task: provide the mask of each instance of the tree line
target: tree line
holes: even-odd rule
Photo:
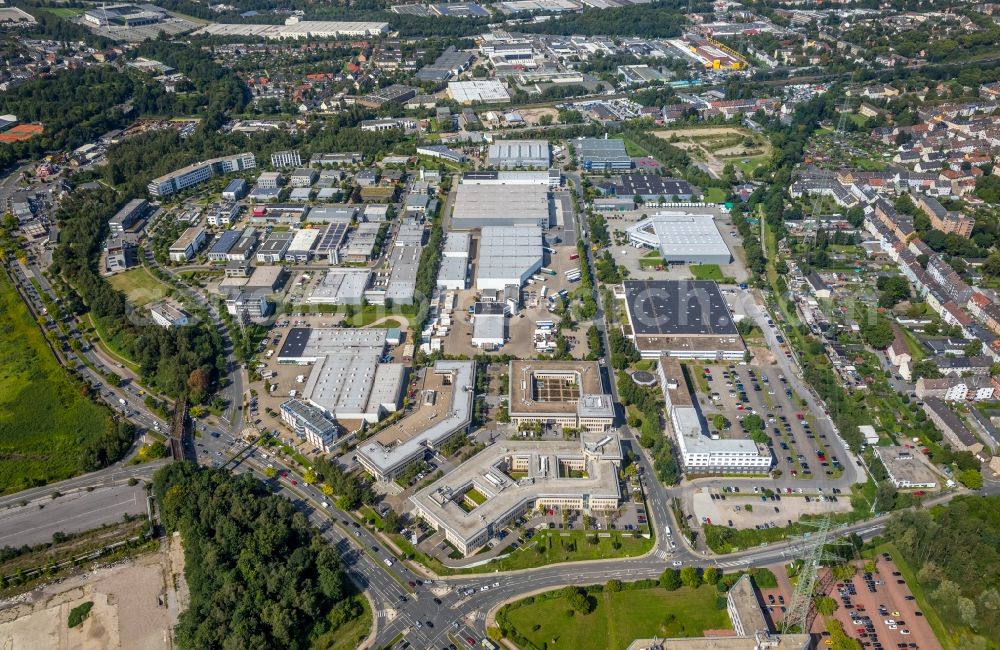
[[[958,646],[965,648],[991,647],[988,641],[1000,638],[1000,529],[1000,497],[959,496],[946,505],[931,509],[909,510],[896,514],[887,526],[885,535],[917,572],[917,579],[949,628],[954,630],[963,628]]]

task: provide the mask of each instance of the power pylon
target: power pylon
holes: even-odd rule
[[[818,520],[799,522],[804,525],[815,529],[801,536],[802,544],[799,559],[802,563],[793,595],[787,611],[782,620],[782,634],[788,634],[796,625],[801,633],[808,633],[814,615],[813,606],[813,598],[819,578],[819,570],[824,562],[841,561],[841,557],[829,553],[825,550],[827,545],[842,545],[850,543],[839,539],[830,540],[829,536],[831,525],[830,517],[827,515]]]

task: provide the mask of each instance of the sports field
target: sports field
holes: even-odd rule
[[[30,487],[68,478],[78,473],[78,455],[83,444],[101,435],[109,425],[108,412],[82,395],[47,347],[45,339],[4,273],[0,275],[0,494],[6,494]]]

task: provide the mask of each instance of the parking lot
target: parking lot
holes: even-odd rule
[[[799,520],[803,514],[815,515],[830,512],[846,512],[851,510],[850,499],[829,495],[805,494],[806,490],[780,494],[775,493],[754,495],[735,494],[730,490],[701,489],[692,495],[691,509],[699,522],[731,527],[737,529],[783,527]]]
[[[860,641],[863,647],[873,650],[921,650],[937,649],[941,647],[903,578],[888,554],[877,557],[876,570],[871,573],[859,572],[853,579],[833,582],[829,594],[837,602],[838,608],[834,615],[841,623],[848,635]]]
[[[797,397],[778,368],[730,364],[726,366],[706,366],[701,369],[695,368],[695,380],[700,405],[713,431],[726,438],[744,438],[749,436],[743,422],[749,415],[755,415],[762,419],[762,429],[767,435],[776,460],[775,468],[781,472],[781,476],[803,480],[816,479],[835,479],[842,475],[841,456],[845,457],[838,444],[814,429],[812,416],[803,410]],[[713,425],[714,415],[723,415],[729,423],[729,430],[720,430]]]

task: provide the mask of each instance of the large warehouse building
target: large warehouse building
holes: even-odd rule
[[[544,140],[499,140],[490,145],[486,160],[488,166],[504,169],[548,169],[551,162],[549,143]]]
[[[405,384],[406,368],[403,364],[381,364],[389,335],[387,329],[291,328],[278,354],[278,364],[314,364],[302,389],[301,399],[339,422],[377,422],[386,414],[398,409]]]
[[[680,362],[674,357],[660,357],[657,369],[666,404],[667,418],[679,450],[684,471],[690,474],[721,473],[766,473],[770,470],[773,458],[768,447],[748,439],[713,439],[708,433],[706,424],[688,388]]]
[[[516,186],[459,184],[456,189],[454,208],[452,218],[452,227],[457,230],[464,230],[492,226],[538,226],[544,228],[549,227],[551,210],[548,187],[541,185],[524,185]]]
[[[628,327],[626,334],[632,337],[643,358],[657,358],[664,355],[693,359],[742,359],[746,349],[730,313],[726,302],[716,283],[712,281],[625,281],[624,287]]]
[[[479,252],[476,273],[476,288],[481,291],[490,289],[502,291],[510,285],[522,286],[530,276],[543,267],[542,229],[537,226],[505,227],[490,226],[482,229],[479,244]]]
[[[469,555],[485,545],[505,527],[519,516],[536,508],[555,507],[598,513],[616,509],[621,501],[618,474],[623,456],[619,438],[615,435],[584,432],[578,441],[501,441],[487,448],[429,486],[410,497],[418,515],[439,531],[464,555]]]
[[[669,263],[702,264],[713,264],[726,265],[732,261],[732,256],[711,215],[697,215],[673,212],[655,214],[638,222],[627,230],[629,240],[633,245],[649,247],[660,251],[665,261]]]

